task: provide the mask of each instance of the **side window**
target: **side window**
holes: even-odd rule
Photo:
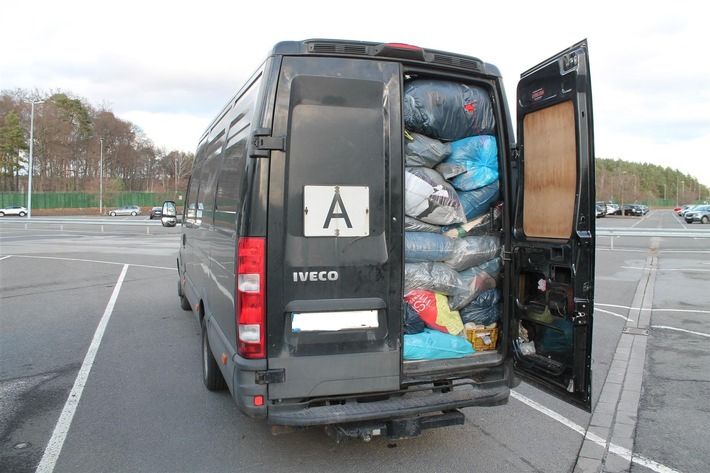
[[[238,98],[235,102],[232,116],[236,117],[229,125],[229,130],[227,140],[227,146],[218,184],[215,209],[215,226],[229,232],[236,231],[235,223],[240,212],[246,185],[246,164],[247,144],[249,137],[250,123],[253,116],[261,79],[260,75]]]
[[[184,216],[184,224],[187,226],[194,226],[196,222],[197,198],[199,187],[199,180],[203,163],[197,160],[191,176],[188,186],[187,199],[186,197]]]

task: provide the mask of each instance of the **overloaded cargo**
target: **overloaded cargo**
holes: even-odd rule
[[[404,360],[446,359],[474,355],[476,345],[480,351],[496,349],[500,297],[487,291],[495,291],[500,271],[500,221],[496,222],[502,211],[501,204],[496,202],[499,196],[498,150],[495,137],[495,123],[487,92],[477,87],[442,80],[412,80],[405,87],[404,108],[405,132],[405,300],[409,311],[405,313],[409,329],[404,337]]]

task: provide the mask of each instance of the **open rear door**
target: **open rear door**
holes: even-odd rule
[[[514,229],[511,253],[513,275],[509,286],[513,293],[515,319],[511,327],[517,373],[524,379],[577,406],[591,412],[591,361],[595,252],[595,194],[592,104],[587,44],[584,40],[522,74],[517,91],[517,131],[521,147],[515,202]]]

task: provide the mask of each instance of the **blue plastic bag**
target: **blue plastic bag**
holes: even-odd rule
[[[499,181],[497,180],[490,184],[481,188],[470,191],[456,191],[465,214],[466,221],[472,220],[487,212],[493,203],[499,199]]]
[[[486,186],[499,178],[498,165],[498,151],[495,137],[488,135],[468,137],[451,143],[451,154],[443,160],[442,165],[456,166],[460,165],[464,167],[466,171],[451,178],[450,182],[455,189],[462,191],[471,191]],[[435,170],[439,171],[438,165]]]
[[[453,256],[454,244],[454,239],[439,233],[419,232],[405,232],[405,249],[404,247],[405,262],[409,263],[426,262],[445,261]]]
[[[403,355],[404,360],[424,360],[437,359],[460,358],[474,353],[473,345],[469,341],[462,337],[441,332],[437,330],[433,330],[426,328],[423,332],[415,334],[404,334]]]

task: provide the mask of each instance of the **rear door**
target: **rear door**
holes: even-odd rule
[[[322,57],[285,57],[281,67],[272,132],[274,137],[285,137],[284,152],[272,152],[269,191],[267,286],[268,369],[284,371],[283,381],[268,385],[271,400],[381,391],[399,388],[401,356],[403,203],[402,190],[401,70],[397,63]]]
[[[591,86],[586,39],[522,74],[517,91],[517,131],[521,146],[515,203],[511,284],[515,318],[511,326],[514,343],[516,370],[521,377],[570,402],[589,411],[591,407],[591,358],[595,252],[595,179]]]

